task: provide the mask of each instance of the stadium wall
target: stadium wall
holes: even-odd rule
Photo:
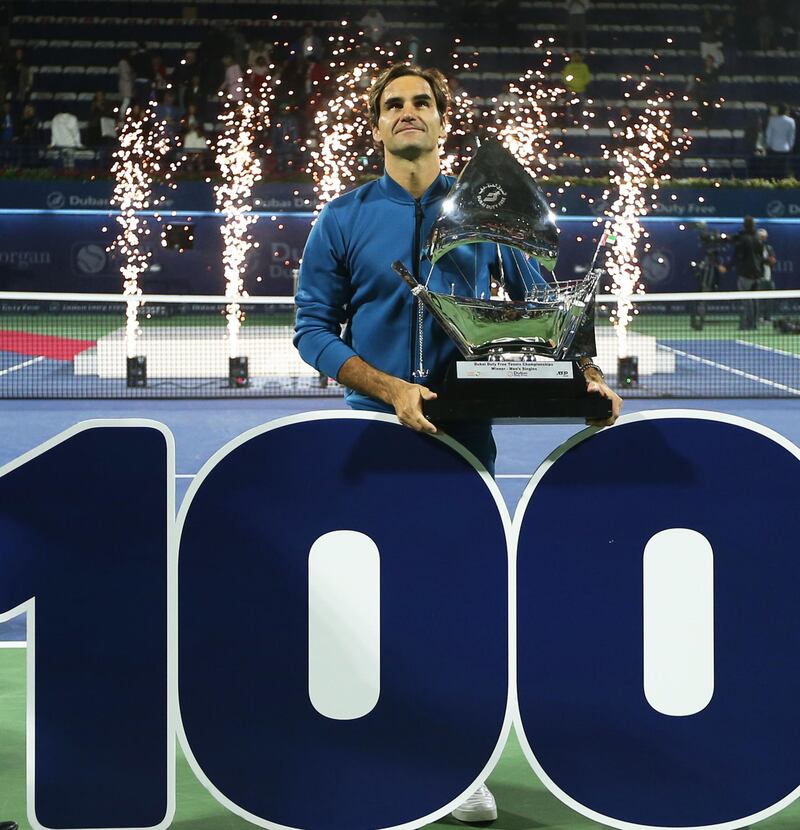
[[[0,182],[0,212],[3,221],[0,236],[0,291],[114,292],[121,289],[118,262],[105,250],[117,233],[110,207],[111,182],[82,183],[44,182]],[[703,257],[695,224],[700,221],[728,235],[735,233],[745,212],[756,216],[760,225],[767,228],[778,259],[774,274],[777,287],[787,289],[800,288],[800,246],[797,241],[797,227],[800,222],[800,190],[726,188],[724,192],[678,188],[663,191],[660,207],[645,223],[653,250],[642,257],[643,280],[648,291],[696,291],[694,264]],[[221,261],[220,216],[214,212],[212,185],[202,182],[188,182],[167,193],[160,219],[150,214],[146,220],[151,232],[147,240],[153,254],[150,269],[141,280],[146,292],[221,294],[225,290]],[[260,218],[251,230],[259,246],[250,251],[244,276],[245,289],[253,295],[290,295],[293,290],[292,271],[297,267],[313,217],[313,193],[308,185],[287,184],[262,186],[253,197]],[[595,213],[602,213],[602,192],[593,188],[564,188],[564,194],[554,193],[563,241],[557,274],[562,280],[578,275],[591,259],[597,232]],[[166,224],[192,225],[193,247],[182,250],[162,246],[161,231]],[[731,271],[722,278],[721,288],[735,289],[735,275]]]

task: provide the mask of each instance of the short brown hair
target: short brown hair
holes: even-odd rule
[[[434,68],[425,69],[416,65],[406,64],[395,64],[381,72],[370,88],[368,95],[369,118],[372,126],[376,126],[379,120],[381,97],[387,85],[392,81],[400,77],[409,76],[415,76],[425,79],[432,89],[436,106],[442,121],[446,121],[450,103],[450,93],[447,81],[442,72]]]

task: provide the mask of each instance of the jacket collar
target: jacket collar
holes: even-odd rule
[[[413,196],[385,172],[379,180],[379,186],[383,194],[393,201],[408,204],[414,204],[415,200]],[[441,172],[421,197],[421,204],[428,204],[444,197],[450,188],[452,181]]]

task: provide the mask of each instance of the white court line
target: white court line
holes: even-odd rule
[[[760,350],[772,352],[800,360],[800,354],[795,353],[780,349],[750,342],[738,339],[734,340],[738,344],[752,347]]]
[[[7,648],[7,649],[20,648],[27,648],[27,641],[0,641],[0,649]]]
[[[533,473],[528,474],[499,474],[494,477],[498,479],[529,479]],[[175,478],[182,479],[191,479],[195,478],[195,474],[176,474]]]
[[[694,361],[700,363],[704,364],[759,383],[790,392],[793,394],[800,396],[800,389],[795,388],[773,381],[758,376],[708,359],[697,356],[669,346],[663,346],[663,348]]]
[[[45,356],[38,356],[38,357],[30,359],[21,363],[12,366],[2,370],[0,370],[0,376],[2,376],[21,369],[45,359]]]

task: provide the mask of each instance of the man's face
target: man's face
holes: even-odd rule
[[[373,129],[373,139],[383,144],[384,153],[412,160],[431,152],[438,152],[439,139],[444,130],[441,116],[437,109],[432,89],[424,78],[409,75],[394,79],[385,88],[381,97],[378,124]]]

